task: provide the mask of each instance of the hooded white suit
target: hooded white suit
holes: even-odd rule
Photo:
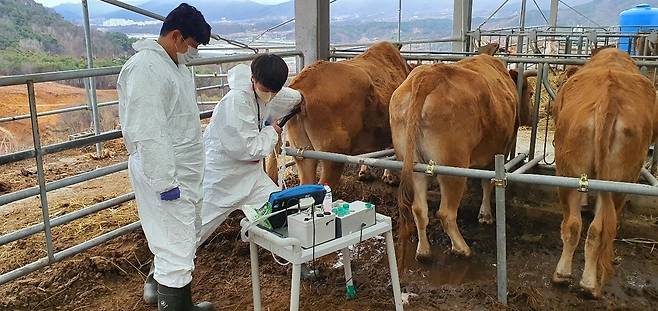
[[[245,206],[260,206],[267,201],[269,194],[279,189],[263,170],[262,160],[273,151],[278,139],[278,135],[273,127],[264,125],[266,121],[271,123],[290,112],[301,100],[301,94],[297,91],[284,86],[268,104],[258,103],[251,81],[251,71],[249,66],[240,63],[228,71],[228,81],[230,90],[220,101],[213,111],[213,115],[204,134],[204,142],[206,150],[206,173],[203,181],[204,199],[204,207],[202,211],[202,226],[199,243],[203,243],[231,212]]]
[[[176,65],[161,46],[155,40],[141,40],[133,45],[137,53],[126,62],[119,75],[117,86],[119,97],[119,111],[122,131],[129,156],[129,175],[134,191],[142,227],[148,241],[149,248],[154,255],[155,270],[154,277],[157,282],[168,287],[181,288],[191,282],[196,248],[197,234],[200,227],[200,213],[202,201],[202,184],[204,169],[204,147],[201,140],[201,129],[192,73],[185,65]],[[179,187],[181,194],[179,199],[171,201],[160,200],[160,193]]]

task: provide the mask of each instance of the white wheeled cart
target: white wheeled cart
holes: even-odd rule
[[[346,280],[350,280],[346,286],[352,286],[351,255],[349,246],[355,245],[362,241],[378,236],[385,236],[386,248],[396,310],[401,311],[403,308],[392,231],[391,218],[380,214],[376,214],[376,223],[369,227],[365,228],[360,232],[356,232],[316,246],[314,250],[301,248],[299,240],[292,238],[284,238],[274,233],[254,225],[245,218],[241,220],[242,232],[242,240],[250,243],[251,272],[254,306],[255,311],[261,311],[261,303],[259,277],[259,267],[257,245],[288,261],[293,265],[290,304],[290,311],[299,311],[300,284],[301,280],[301,265],[312,260],[315,252],[315,259],[340,250],[343,255],[343,261]]]

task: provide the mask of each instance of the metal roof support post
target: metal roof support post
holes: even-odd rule
[[[550,12],[550,16],[549,21],[550,21],[551,31],[555,32],[556,30],[557,25],[558,13],[559,0],[551,0]]]
[[[517,105],[517,120],[521,121],[520,120],[520,112],[522,108],[522,101],[524,78],[524,71],[525,63],[519,62],[516,68],[518,74],[517,79],[517,94],[518,98]],[[524,35],[522,34],[525,30],[526,6],[527,2],[526,0],[522,0],[522,5],[520,15],[520,33],[517,39],[517,48],[516,53],[523,53],[524,41]],[[510,149],[509,159],[513,158],[518,140],[518,135],[515,135],[516,140],[513,142],[511,150]]]
[[[401,18],[402,10],[401,12],[402,6],[402,0],[399,0],[398,5],[398,15],[397,34],[397,42],[400,42],[401,40]]]
[[[463,17],[462,11],[463,7],[463,2],[466,0],[454,0],[453,11],[453,24],[452,37],[456,38],[460,38],[461,40],[452,43],[452,52],[462,52],[464,48],[463,41],[464,37],[465,37]]]
[[[462,16],[464,35],[464,52],[470,52],[474,50],[471,44],[470,36],[465,35],[471,31],[472,23],[472,16],[473,0],[464,0],[462,10]]]
[[[100,118],[98,108],[96,89],[95,77],[90,77],[86,79],[85,87],[86,87],[92,114],[92,126],[94,130],[94,135],[98,135],[101,133],[100,124]],[[91,40],[91,33],[89,17],[88,2],[87,0],[82,0],[82,8],[84,21],[83,22],[84,29],[87,64],[88,69],[93,69],[93,52]],[[96,144],[96,156],[100,158],[102,155],[102,146],[100,142]]]
[[[306,1],[295,1],[295,39],[297,50],[300,50],[304,56],[304,60],[306,64],[312,64],[318,60],[327,60],[329,55],[329,0],[308,0]]]

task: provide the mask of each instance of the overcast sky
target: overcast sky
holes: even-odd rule
[[[48,7],[53,7],[63,3],[81,3],[81,0],[35,0],[36,2]],[[289,0],[250,0],[252,1],[267,4],[275,4],[288,1]],[[137,4],[146,2],[149,0],[122,0],[125,2],[131,4]],[[191,0],[181,0],[181,2],[186,2],[192,5],[197,1]],[[223,1],[219,0],[217,1]]]

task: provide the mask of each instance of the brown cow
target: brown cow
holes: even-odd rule
[[[307,67],[291,82],[290,87],[298,90],[303,94],[304,100],[301,112],[290,120],[287,125],[288,136],[292,147],[354,155],[385,149],[391,146],[391,137],[388,108],[391,95],[398,86],[404,81],[410,70],[399,51],[400,46],[385,42],[380,42],[371,46],[362,54],[352,59],[339,62],[320,61]],[[332,188],[337,187],[345,164],[326,161],[322,161],[320,183],[328,183]],[[299,172],[301,183],[306,184],[316,183],[316,170],[318,161],[313,159],[295,159]]]
[[[654,120],[656,93],[651,81],[642,75],[631,58],[625,53],[613,48],[594,51],[590,61],[571,75],[558,92],[554,112],[556,127],[555,133],[556,173],[561,176],[579,177],[583,174],[590,178],[629,182],[637,181],[654,133]],[[583,289],[594,297],[600,297],[606,280],[612,274],[613,244],[616,235],[617,219],[624,203],[625,195],[620,193],[598,192],[595,217],[589,227],[585,247],[585,265],[580,285]],[[580,238],[582,223],[580,212],[580,193],[573,189],[560,188],[559,195],[563,211],[561,230],[563,250],[552,280],[557,283],[565,283],[570,280],[572,272],[572,258]]]
[[[432,254],[425,229],[429,220],[426,194],[428,177],[420,173],[412,173],[412,163],[434,161],[440,165],[459,167],[491,168],[496,154],[508,154],[516,130],[517,94],[515,83],[517,76],[516,70],[508,72],[501,61],[489,55],[477,55],[452,64],[423,65],[414,69],[406,80],[393,94],[390,105],[391,125],[394,145],[398,159],[404,160],[400,189],[400,241],[404,253],[411,229],[411,216],[415,220],[419,241],[416,252],[416,259],[426,259]],[[456,222],[457,213],[467,182],[466,177],[439,176],[441,200],[437,215],[452,242],[452,252],[460,255],[471,256],[471,250],[462,237]],[[493,223],[490,201],[492,186],[489,180],[482,180],[483,199],[479,215],[480,223]],[[524,106],[529,104],[529,88],[524,77]]]

